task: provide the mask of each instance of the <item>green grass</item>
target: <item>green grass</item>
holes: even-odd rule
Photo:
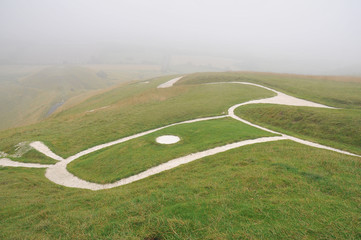
[[[261,137],[274,136],[274,135],[250,126],[230,118],[220,119],[173,126],[139,138],[104,149],[82,157],[69,164],[67,167],[70,172],[84,180],[100,183],[107,183],[114,182],[123,178],[134,175],[172,159],[230,143],[249,139],[253,139]],[[156,143],[155,139],[163,135],[175,135],[180,137],[181,141],[175,144],[169,145],[164,145]]]
[[[188,75],[175,85],[192,84],[196,84],[210,82],[242,81],[255,83],[270,87],[288,94],[305,99],[328,105],[335,107],[348,108],[361,108],[361,77],[348,77],[308,76],[298,75],[263,73],[240,72],[228,72],[224,73],[197,73]]]
[[[87,190],[67,188],[50,182],[44,175],[45,169],[0,168],[0,239],[361,239],[361,209],[361,163],[360,159],[283,140],[283,141],[251,145],[198,160],[124,186],[95,192]],[[359,110],[361,103],[359,79],[316,77],[288,75],[243,73],[190,74],[170,89],[154,89],[158,85],[174,76],[152,79],[149,84],[126,84],[90,98],[37,124],[0,132],[0,151],[9,151],[19,142],[41,140],[63,158],[89,147],[143,131],[176,122],[194,118],[221,114],[234,104],[250,100],[273,96],[270,92],[256,87],[230,84],[226,85],[196,85],[197,82],[228,81],[248,81],[265,85],[295,96],[333,106],[349,108],[345,110],[330,110],[258,105],[246,106],[249,112],[262,125],[277,130],[279,124],[280,131],[343,149],[359,149]],[[128,145],[128,151],[137,150],[134,154],[144,158],[147,152],[141,152],[143,147],[157,155],[163,151],[171,157],[190,152],[235,139],[234,125],[221,126],[222,134],[215,130],[205,132],[206,126],[193,129],[199,134],[192,132],[192,125],[164,130],[179,135],[189,130],[178,145],[168,146],[157,145],[153,141],[157,134],[134,140],[141,148]],[[129,162],[133,159],[114,156],[117,152],[132,155],[125,151],[126,144],[120,144],[77,160],[73,164],[84,161],[90,170],[83,175],[99,174],[99,181],[110,181],[118,177],[117,168],[125,175],[169,159],[153,158],[145,164],[137,158],[128,166],[133,169],[122,169],[120,161]],[[113,168],[96,168],[98,154],[111,163]],[[190,136],[204,140],[197,145],[185,143]],[[47,161],[29,153],[28,161]],[[91,113],[86,112],[106,105],[110,107]],[[272,115],[275,119],[258,120]],[[227,128],[228,136],[222,135]]]
[[[132,81],[153,76],[162,75],[158,66],[148,66],[144,65],[128,66],[119,65],[115,66],[109,65],[75,66],[65,65],[61,66],[0,66],[0,113],[0,130],[20,126],[32,124],[43,120],[52,105],[63,100],[73,99],[74,97],[88,93],[98,89],[102,89],[110,87],[126,81]],[[101,78],[96,74],[100,71],[104,72],[109,76],[106,78]]]
[[[57,94],[54,92],[50,92],[42,91],[38,89],[25,87],[11,82],[10,83],[6,82],[7,83],[0,83],[0,110],[2,114],[0,116],[0,130],[5,129],[11,127],[22,125],[26,122],[29,123],[33,123],[40,120],[50,106],[49,102],[53,102]]]
[[[104,92],[105,93],[98,94],[82,102],[71,108],[61,112],[53,117],[60,117],[72,115],[82,113],[89,110],[96,109],[101,107],[119,103],[124,102],[128,99],[138,98],[146,92],[156,88],[160,84],[169,80],[176,76],[169,76],[161,77],[150,79],[148,84],[137,82],[127,82],[120,85],[114,88]]]
[[[20,71],[24,68],[20,66],[12,70],[14,75],[5,75],[9,70],[0,67],[0,79],[6,79],[0,82],[0,110],[2,113],[0,116],[0,129],[4,129],[12,127],[34,123],[39,121],[45,117],[47,112],[53,104],[90,90],[108,87],[108,83],[97,77],[95,73],[86,68],[65,66],[59,67],[45,67],[38,69],[40,67],[35,67],[27,71]],[[16,75],[17,69],[20,73]]]
[[[214,85],[192,86],[182,86],[166,89],[143,89],[145,84],[133,84],[133,88],[141,88],[140,92],[135,91],[135,95],[123,97],[128,94],[128,88],[113,90],[109,98],[96,96],[88,100],[89,106],[85,103],[67,111],[34,125],[0,132],[0,151],[4,151],[22,141],[42,141],[60,156],[66,157],[93,146],[107,142],[136,133],[177,122],[202,117],[219,115],[225,113],[230,106],[245,101],[273,96],[272,92],[252,86]],[[96,107],[112,104],[108,108],[90,113],[85,112]],[[103,103],[97,105],[93,101]]]
[[[96,192],[86,190],[66,188],[52,183],[44,177],[45,170],[39,169],[9,168],[0,168],[0,239],[7,239],[241,239],[359,239],[361,230],[360,211],[361,196],[360,192],[361,166],[361,159],[309,147],[288,141],[281,141],[247,146],[196,161],[125,186]]]
[[[280,105],[262,104],[256,104],[254,105],[247,105],[236,109],[235,113],[242,118],[277,131],[313,141],[352,152],[357,154],[361,154],[361,110],[355,109],[323,109],[307,107],[284,106]]]
[[[15,161],[29,163],[33,163],[50,164],[54,164],[58,162],[58,161],[51,158],[39,152],[34,149],[31,149],[31,150],[27,152],[20,157],[15,157],[17,158],[11,157],[7,157]]]

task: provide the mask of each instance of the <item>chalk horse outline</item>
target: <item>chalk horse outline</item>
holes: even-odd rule
[[[335,108],[293,97],[267,87],[257,84],[246,82],[217,82],[208,84],[241,84],[255,86],[274,92],[277,96],[258,100],[254,100],[234,105],[228,109],[228,114],[214,117],[201,118],[175,123],[158,128],[139,133],[106,143],[89,148],[65,159],[52,152],[44,143],[37,141],[30,143],[31,147],[51,158],[58,161],[56,164],[48,164],[26,163],[19,162],[4,158],[0,158],[0,166],[15,167],[40,168],[46,168],[45,176],[51,181],[62,186],[85,189],[95,190],[108,189],[128,184],[176,167],[205,157],[213,155],[233,149],[252,144],[283,140],[289,140],[313,147],[324,149],[352,156],[361,157],[361,156],[348,152],[333,148],[294,137],[271,130],[247,121],[235,115],[234,110],[242,105],[263,103],[295,106],[301,106],[325,108],[335,109]],[[151,168],[140,173],[120,180],[113,183],[105,184],[92,183],[81,179],[67,171],[66,166],[73,161],[80,157],[99,150],[108,147],[128,141],[172,126],[216,119],[224,118],[229,117],[270,133],[277,134],[277,136],[246,140],[213,148],[174,159]],[[172,87],[175,82],[182,78],[178,77],[158,86],[158,88],[163,88]]]

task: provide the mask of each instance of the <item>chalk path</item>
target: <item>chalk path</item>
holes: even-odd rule
[[[178,77],[170,80],[162,84],[161,84],[156,88],[167,88],[171,87],[178,81],[182,78],[184,77],[182,76],[180,77]]]
[[[301,106],[325,108],[335,108],[324,105],[308,101],[290,96],[270,88],[257,84],[245,82],[219,82],[207,84],[239,84],[250,85],[266,89],[275,93],[277,96],[258,100],[254,100],[234,105],[228,109],[228,115],[219,116],[195,119],[172,124],[133,135],[87,149],[65,159],[55,154],[45,145],[41,142],[32,142],[30,146],[49,157],[59,161],[59,162],[53,165],[49,165],[32,163],[24,163],[13,161],[7,158],[0,159],[0,166],[37,168],[47,168],[45,176],[54,183],[68,187],[96,190],[107,189],[116,187],[128,184],[176,167],[205,157],[210,156],[233,149],[248,145],[259,143],[285,140],[289,140],[313,147],[324,149],[352,156],[361,157],[361,156],[348,152],[286,135],[263,127],[249,122],[235,115],[234,110],[238,107],[249,104],[265,103],[295,106]],[[276,134],[281,136],[265,137],[242,141],[213,148],[174,159],[127,178],[122,179],[113,183],[107,184],[99,184],[86,181],[81,179],[67,171],[66,166],[71,162],[80,157],[99,150],[108,147],[140,137],[172,126],[216,119],[224,118],[229,117],[249,125],[268,132]],[[171,86],[183,77],[178,77],[158,86],[158,88],[164,88],[173,87]]]

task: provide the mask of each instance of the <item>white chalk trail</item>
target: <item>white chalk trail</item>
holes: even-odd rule
[[[170,80],[162,84],[161,84],[156,88],[167,88],[171,87],[178,81],[182,78],[184,77],[182,76],[180,77],[178,77]]]
[[[81,179],[77,177],[72,174],[66,169],[67,163],[63,162],[60,162],[47,168],[45,175],[49,180],[57,184],[67,187],[79,188],[83,189],[96,190],[100,190],[103,185],[102,184],[92,183]]]
[[[1,159],[0,160],[0,166],[13,167],[18,167],[35,168],[48,168],[54,165],[41,164],[33,163],[25,163],[21,162],[13,161],[7,158],[3,158]]]
[[[26,142],[21,142],[15,145],[15,152],[12,154],[10,154],[0,151],[0,158],[2,157],[6,157],[17,158],[21,157],[32,149],[34,148],[30,146],[28,141],[24,141]]]
[[[236,108],[236,106],[239,106],[249,104],[263,103],[274,104],[286,105],[293,106],[301,106],[312,107],[325,108],[336,109],[336,108],[317,103],[302,99],[287,95],[274,89],[257,84],[246,82],[216,82],[214,83],[206,83],[209,84],[241,84],[254,86],[262,88],[273,92],[277,94],[275,95],[277,96],[258,100],[254,100],[239,104],[232,107],[232,108]]]
[[[295,106],[315,107],[322,108],[326,108],[335,109],[335,108],[320,104],[305,100],[286,95],[273,89],[256,84],[244,82],[222,82],[225,83],[240,84],[244,84],[251,85],[259,87],[275,92],[277,95],[274,97],[263,99],[258,100],[254,100],[242,103],[235,105],[228,109],[228,115],[233,118],[244,123],[262,130],[272,133],[276,134],[280,134],[289,140],[291,140],[309,146],[332,151],[347,155],[361,157],[360,155],[355,154],[345,151],[330,147],[304,140],[274,131],[250,122],[243,119],[234,114],[234,110],[239,107],[244,105],[260,103],[275,104]]]
[[[108,108],[111,106],[109,105],[105,106],[99,108],[93,109],[86,111],[86,113],[90,113],[104,109]]]
[[[287,137],[287,139],[300,143],[306,145],[317,148],[328,150],[336,152],[347,155],[351,156],[360,157],[361,157],[360,155],[355,154],[345,151],[330,147],[316,143],[315,143],[308,141],[304,140],[294,137],[286,135],[283,135]]]
[[[171,160],[167,162],[151,168],[145,171],[127,178],[122,179],[113,183],[107,184],[101,184],[91,183],[78,178],[70,173],[66,169],[66,164],[62,162],[48,168],[46,172],[46,177],[53,182],[67,187],[71,187],[95,190],[107,189],[116,187],[124,185],[140,180],[159,173],[199,159],[219,153],[223,152],[243,146],[259,143],[283,140],[287,138],[280,136],[276,136],[274,137],[264,137],[256,139],[242,141],[218,147],[200,152],[194,153],[178,158]]]
[[[152,133],[169,127],[184,124],[197,122],[210,120],[219,119],[227,117],[227,115],[220,115],[222,116],[209,117],[201,118],[175,123],[161,127],[143,132],[126,137],[110,142],[103,144],[98,145],[85,150],[78,153],[72,156],[68,157],[65,161],[68,163],[80,157],[99,150],[108,147],[121,143]]]
[[[30,146],[34,148],[36,150],[53,159],[60,161],[64,160],[63,158],[57,155],[53,152],[43,143],[39,141],[35,141],[35,142],[30,143]]]
[[[103,144],[98,145],[80,152],[64,160],[64,159],[54,153],[46,146],[41,142],[34,142],[30,144],[33,148],[46,155],[60,162],[54,165],[47,165],[31,163],[24,163],[16,162],[6,158],[0,159],[0,165],[4,166],[42,168],[47,168],[45,176],[52,182],[68,187],[80,188],[94,190],[107,189],[124,185],[134,182],[190,162],[209,156],[243,146],[259,143],[283,140],[289,140],[313,147],[337,152],[343,154],[360,157],[361,156],[341,150],[304,140],[277,132],[247,121],[234,114],[234,110],[238,107],[249,104],[263,103],[296,106],[318,107],[325,108],[334,108],[328,106],[297,98],[290,96],[270,88],[257,84],[245,82],[220,82],[208,84],[242,84],[260,87],[276,93],[276,96],[258,100],[254,100],[234,105],[228,109],[228,115],[202,118],[190,120],[172,124],[140,133]],[[67,164],[80,157],[99,150],[108,147],[134,139],[172,126],[216,119],[231,117],[246,124],[271,133],[282,136],[266,137],[250,140],[242,141],[191,154],[171,160],[167,162],[151,168],[145,171],[127,178],[122,179],[116,182],[108,184],[102,184],[92,183],[81,179],[68,172],[66,168]],[[170,87],[183,77],[178,77],[158,86],[158,88],[165,88]]]
[[[330,147],[309,141],[304,140],[294,137],[284,134],[271,130],[255,124],[249,122],[235,115],[233,111],[235,109],[231,110],[229,116],[237,120],[249,125],[268,132],[276,134],[279,134],[286,138],[287,139],[296,142],[313,147],[317,148],[324,149],[336,152],[343,154],[352,156],[361,157],[360,155],[355,154],[345,151]]]

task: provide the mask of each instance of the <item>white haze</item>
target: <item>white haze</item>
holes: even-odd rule
[[[361,0],[355,0],[214,0],[181,0],[177,1],[163,0],[60,0],[0,0],[0,64],[57,64],[65,62],[79,64],[93,63],[116,64],[132,61],[136,63],[161,63],[166,58],[175,59],[180,56],[206,57],[225,60],[219,67],[232,70],[248,70],[316,74],[342,74],[361,75]]]

